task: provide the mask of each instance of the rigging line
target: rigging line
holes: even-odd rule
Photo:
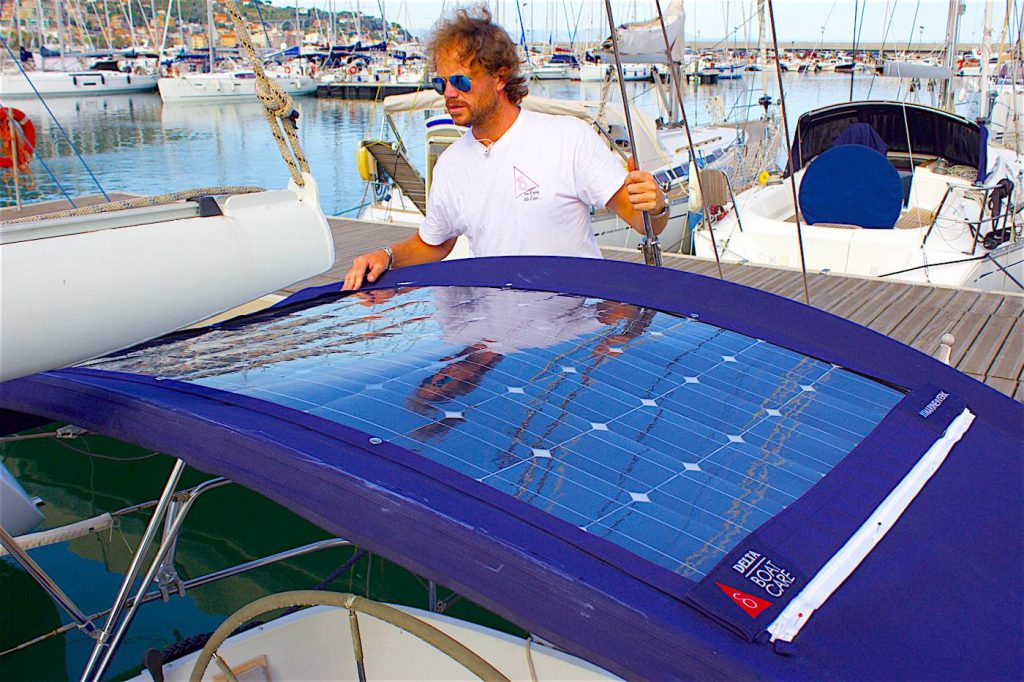
[[[268,47],[272,47],[272,43],[269,37],[265,21],[264,21],[260,7],[261,0],[253,0],[253,3],[256,9],[259,20],[264,32]]]
[[[51,118],[59,129],[90,177],[98,187],[105,200],[109,202],[110,198],[84,159],[74,143],[30,78],[18,58],[16,58],[7,41],[4,37],[0,35],[0,42],[3,46],[42,104]],[[61,190],[73,205],[75,204],[61,186]],[[55,182],[60,186],[59,181],[54,177]],[[44,162],[43,166],[49,169]]]
[[[892,4],[892,13],[889,15],[889,3],[887,0],[886,8],[883,14],[883,21],[886,15],[890,18],[884,32],[878,54],[884,69],[884,52],[888,36],[894,20],[896,7],[899,0],[895,0]],[[877,66],[873,71],[866,98],[864,99],[870,99],[873,86],[878,75]],[[918,9],[920,1],[918,0]],[[916,23],[916,14],[914,20]]]
[[[859,7],[859,1],[855,0],[854,7],[854,19],[852,23],[852,42],[851,49],[853,53],[852,57],[854,62],[854,67],[856,64],[857,35],[857,18]],[[850,75],[849,101],[853,102],[854,82],[854,76],[855,68],[851,68]]]
[[[728,40],[737,37],[740,28],[745,28],[752,22],[754,17],[750,16],[740,24],[734,28],[731,32],[727,32],[725,37],[719,40],[705,50],[714,50],[719,46],[725,44],[727,45]]]
[[[711,240],[719,278],[725,280],[713,228],[710,222],[710,214],[703,190],[701,169],[699,168],[698,159],[682,97],[682,86],[678,69],[671,53],[671,46],[668,38],[662,10],[660,4],[660,0],[655,0],[661,30],[665,47],[666,63],[670,71],[670,77],[675,85],[674,90],[687,137],[690,155],[690,159],[693,164],[697,185],[702,201],[702,218],[708,231]]]
[[[787,152],[790,157],[790,137],[786,106],[786,102],[778,56],[778,47],[776,27],[773,8],[773,0],[767,0],[769,19],[771,28],[773,48],[776,56],[776,70],[785,140]],[[795,181],[795,177],[797,170],[793,164],[790,180],[794,209],[801,265],[802,278],[806,304],[810,306],[810,300],[807,279],[806,262],[802,234],[801,219]]]
[[[605,0],[606,9],[611,36],[616,68],[628,137],[636,169],[640,171],[640,161],[637,155],[637,150],[630,108],[624,80],[618,43],[617,28],[614,22],[611,0]],[[647,264],[662,267],[662,256],[659,242],[653,231],[650,215],[646,210],[642,214],[645,236],[640,246]]]
[[[47,173],[57,186],[63,196],[70,204],[73,209],[78,209],[77,205],[68,192],[61,183],[54,172],[39,153],[34,154],[34,158],[39,161]],[[17,130],[18,134],[24,139],[24,135],[23,131]]]
[[[850,77],[850,92],[849,101],[853,102],[854,86],[854,74],[856,70],[856,57],[862,37],[863,31],[863,25],[867,12],[867,7],[865,1],[865,10],[861,13],[860,24],[861,25],[857,26],[856,16],[857,12],[857,0],[855,0],[855,11],[853,37],[853,44],[852,48],[853,52],[852,59],[854,68],[851,68]]]

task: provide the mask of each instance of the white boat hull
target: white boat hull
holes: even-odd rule
[[[34,71],[27,72],[28,78],[20,73],[0,75],[0,98],[23,98],[36,97],[36,91],[43,97],[91,96],[150,91],[157,87],[157,79],[155,75],[135,74],[113,71],[95,71],[84,70],[72,72],[56,72]]]
[[[307,175],[306,200],[300,200],[296,192],[285,190],[231,196],[221,203],[222,215],[156,220],[160,210],[193,210],[180,204],[149,211],[149,223],[121,225],[132,217],[129,211],[3,227],[0,245],[0,306],[4,312],[0,328],[0,381],[65,366],[123,348],[195,323],[330,268],[334,259],[331,230],[315,199],[317,186]]]
[[[42,514],[18,482],[2,463],[0,463],[0,524],[7,532],[16,537],[27,533],[43,522],[44,518]]]
[[[358,680],[347,610],[320,606],[290,615],[229,638],[220,648],[219,653],[240,679],[297,680]],[[438,614],[405,607],[398,607],[448,634],[482,657],[511,680],[529,680],[534,671],[538,680],[599,680],[620,679],[580,659],[536,643],[528,646],[526,640]],[[367,680],[477,680],[462,666],[413,635],[372,617],[360,615],[358,619]],[[195,653],[162,666],[166,682],[187,681],[199,653]],[[224,677],[217,665],[210,665],[203,680],[216,680]],[[147,682],[153,678],[145,671],[132,682]]]
[[[418,228],[424,217],[408,198],[404,196],[398,187],[391,189],[391,199],[387,202],[376,202],[366,207],[359,216],[359,220],[369,222]],[[599,247],[635,249],[643,236],[609,211],[601,211],[591,217],[592,227]],[[668,252],[689,253],[691,246],[690,236],[688,228],[688,202],[685,197],[672,204],[671,217],[659,238],[662,249]]]
[[[1024,261],[1021,244],[1006,245],[991,252],[991,258],[984,258],[986,251],[961,222],[950,217],[972,210],[972,204],[965,202],[963,206],[950,204],[932,227],[930,221],[918,227],[889,229],[846,229],[827,226],[802,224],[803,257],[808,271],[884,278],[912,283],[1020,293],[1021,289],[1013,280],[1024,281]],[[714,258],[716,245],[721,260],[794,268],[801,268],[801,254],[793,215],[791,191],[788,182],[779,185],[749,189],[738,197],[736,210],[715,226],[715,245],[706,229],[700,229],[693,235],[696,256]],[[970,185],[969,181],[935,174],[920,166],[915,172],[910,204],[935,209],[948,185]],[[804,174],[801,170],[796,177],[798,188]],[[735,216],[741,214],[742,230]]]
[[[236,74],[235,73],[187,74],[175,77],[157,79],[157,84],[163,102],[206,101],[245,99],[256,99],[256,81],[255,77],[239,78]],[[294,96],[313,94],[317,88],[317,83],[314,79],[300,75],[272,76],[285,92]]]

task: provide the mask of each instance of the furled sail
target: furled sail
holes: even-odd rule
[[[659,19],[656,15],[652,20],[622,25],[617,28],[617,33],[620,55],[623,61],[629,63],[665,63],[665,38],[662,33]],[[685,44],[684,35],[685,16],[681,0],[672,0],[664,12],[665,30],[670,44],[673,61],[682,62]],[[614,61],[610,36],[601,46],[601,60],[608,62]]]

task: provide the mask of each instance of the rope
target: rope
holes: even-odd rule
[[[152,206],[204,196],[253,193],[265,191],[261,188],[253,186],[221,186],[219,187],[201,188],[186,190],[154,196],[140,197],[73,209],[14,219],[6,221],[0,221],[0,226],[28,223],[51,219],[58,219],[105,213],[135,208]]]
[[[778,48],[777,35],[772,0],[767,0],[773,47],[776,57],[776,72],[779,91],[782,121],[786,145],[787,155],[790,154],[790,138],[786,108],[785,97],[781,74],[781,67],[778,60]],[[809,290],[807,280],[806,264],[802,234],[801,219],[795,181],[796,168],[793,168],[790,178],[793,203],[795,210],[796,225],[801,265],[805,304],[810,305]]]
[[[104,198],[109,200],[109,196],[84,159],[67,132],[61,124],[22,66],[19,59],[15,56],[8,43],[3,37],[0,37],[0,42],[30,86],[53,121],[62,134],[76,156],[82,164],[89,176],[94,181]],[[70,196],[67,200],[71,201]],[[66,192],[64,196],[68,196]]]
[[[702,198],[702,219],[707,227],[712,244],[719,279],[725,280],[713,229],[710,222],[709,209],[707,202],[703,201],[703,181],[700,167],[682,97],[682,84],[680,80],[680,73],[673,60],[669,41],[662,11],[659,0],[656,0],[655,4],[658,12],[658,17],[665,48],[666,62],[670,70],[670,75],[676,86],[674,90],[678,103],[687,138],[690,155],[696,177],[697,188]]]
[[[244,606],[227,619],[215,632],[198,658],[190,675],[191,682],[200,682],[219,647],[238,625],[269,611],[287,607],[324,605],[348,609],[350,613],[362,613],[395,626],[417,637],[451,658],[482,680],[497,681],[508,680],[505,676],[484,659],[450,636],[433,626],[401,610],[351,594],[302,590],[269,595]]]
[[[225,0],[226,8],[233,22],[238,40],[246,54],[257,78],[256,95],[264,106],[264,114],[277,144],[282,158],[288,167],[293,182],[299,187],[304,187],[303,173],[309,173],[310,169],[297,134],[297,121],[299,114],[293,107],[291,98],[278,83],[267,76],[262,63],[254,48],[247,26],[234,0]]]

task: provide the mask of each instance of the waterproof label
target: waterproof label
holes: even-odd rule
[[[919,422],[935,432],[942,433],[957,416],[962,413],[966,406],[964,401],[944,390],[931,386],[927,386],[915,391],[909,396],[912,400],[911,404],[901,403],[902,407],[912,414]]]

